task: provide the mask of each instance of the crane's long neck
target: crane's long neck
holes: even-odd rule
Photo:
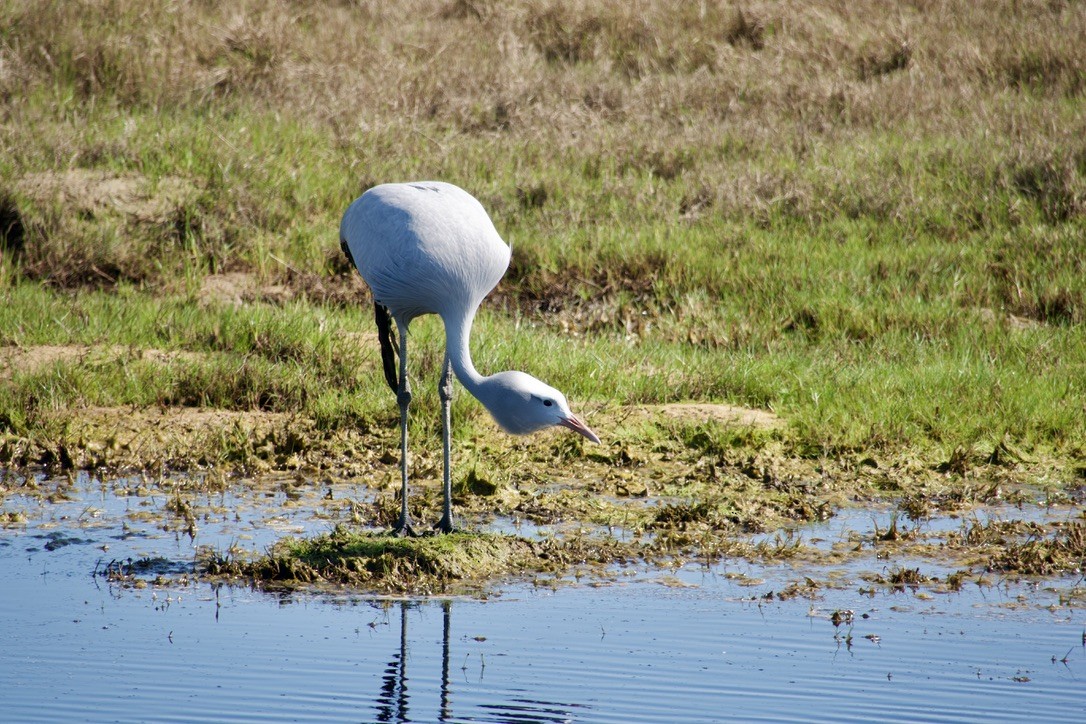
[[[489,397],[486,386],[486,378],[476,370],[471,358],[469,343],[471,329],[474,317],[474,309],[459,315],[442,316],[446,332],[446,351],[458,380],[470,393],[488,407]]]

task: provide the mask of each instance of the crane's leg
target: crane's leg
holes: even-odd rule
[[[439,388],[439,396],[441,401],[443,425],[443,514],[441,519],[434,527],[442,532],[447,533],[454,531],[452,511],[451,492],[451,402],[453,394],[453,374],[451,361],[446,353],[442,376]]]
[[[400,359],[399,382],[397,396],[401,417],[401,458],[400,462],[401,472],[401,512],[397,523],[392,531],[394,535],[405,536],[412,536],[417,535],[411,524],[408,509],[408,412],[411,399],[410,385],[407,373],[407,329],[397,321],[397,325],[400,336],[400,346],[399,355]]]

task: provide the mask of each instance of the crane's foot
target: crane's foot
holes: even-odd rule
[[[447,534],[459,531],[453,524],[451,516],[444,514],[440,521],[434,525],[434,529],[440,533]]]
[[[410,520],[402,516],[395,526],[390,530],[390,534],[397,537],[417,537],[419,534],[410,523]]]

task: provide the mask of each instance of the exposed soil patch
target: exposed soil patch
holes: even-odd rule
[[[77,168],[59,172],[49,171],[28,174],[16,179],[0,205],[0,212],[8,239],[5,245],[19,258],[22,275],[64,288],[111,287],[122,282],[140,283],[172,278],[184,256],[201,255],[210,263],[224,263],[224,259],[206,243],[221,236],[218,222],[205,218],[201,188],[185,178],[170,175],[155,179],[136,174]]]
[[[204,279],[198,297],[201,304],[217,303],[238,305],[256,302],[280,304],[296,299],[303,298],[311,302],[339,306],[370,305],[369,292],[360,275],[353,271],[331,276],[299,271],[285,266],[281,274],[270,280],[262,280],[257,274],[248,272],[232,272],[208,275]]]
[[[0,377],[6,378],[17,372],[28,372],[56,362],[76,362],[86,358],[91,348],[83,345],[43,345],[30,347],[0,347]]]
[[[650,413],[658,413],[668,417],[687,422],[716,422],[728,425],[743,426],[764,429],[780,427],[784,423],[777,415],[767,411],[717,403],[673,403],[664,405],[648,406],[642,409]]]
[[[167,176],[154,182],[142,176],[87,169],[70,169],[66,171],[29,174],[21,179],[17,189],[39,205],[57,204],[70,214],[93,218],[105,215],[123,216],[138,222],[161,223],[171,218],[177,208],[191,202],[200,193],[192,183],[179,177]]]
[[[294,289],[287,285],[263,283],[255,274],[243,272],[233,272],[220,274],[212,274],[204,277],[199,294],[200,304],[219,303],[239,305],[255,301],[266,301],[274,303],[281,303],[293,299],[296,295]]]
[[[123,358],[131,360],[167,364],[178,362],[195,362],[205,358],[202,354],[195,352],[129,348],[117,345],[103,346],[79,345],[39,345],[35,346],[12,346],[0,347],[0,379],[7,378],[17,372],[30,372],[55,363],[64,363],[105,362]]]
[[[1037,320],[1019,316],[1009,313],[1003,314],[989,308],[982,308],[978,310],[980,318],[989,324],[1002,324],[1014,330],[1028,330],[1040,328],[1043,324]]]

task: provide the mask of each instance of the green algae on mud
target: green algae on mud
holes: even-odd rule
[[[81,467],[103,481],[117,480],[123,496],[133,487],[147,500],[159,497],[157,514],[170,529],[195,538],[208,517],[226,515],[221,497],[228,491],[238,509],[288,511],[313,508],[315,520],[338,526],[333,532],[310,540],[287,537],[262,556],[246,559],[232,552],[208,555],[199,575],[234,578],[269,587],[337,586],[384,594],[482,593],[513,579],[547,582],[575,576],[606,581],[624,564],[655,570],[732,560],[818,569],[827,565],[856,565],[866,557],[923,560],[924,585],[945,588],[989,575],[1062,577],[1081,569],[1081,530],[1034,526],[1041,508],[1074,506],[1082,502],[1081,469],[1065,459],[1011,453],[1006,445],[959,447],[946,457],[926,458],[903,450],[873,450],[817,455],[796,446],[774,418],[762,426],[734,421],[735,410],[701,404],[677,408],[601,407],[595,411],[605,446],[582,446],[577,439],[553,434],[520,439],[467,430],[458,439],[453,500],[461,520],[473,532],[513,525],[518,537],[480,532],[405,541],[369,532],[391,523],[398,508],[398,464],[392,432],[381,428],[325,434],[306,418],[259,411],[245,413],[181,408],[93,408],[71,411],[49,468],[70,478]],[[440,510],[440,455],[427,428],[412,455],[411,513],[418,520],[435,520]],[[810,531],[838,516],[854,515],[870,510],[870,523],[829,546],[812,544]],[[962,518],[960,530],[928,530],[928,520]],[[137,485],[122,481],[127,465],[143,468]],[[781,595],[817,595],[817,587],[802,585]],[[868,578],[872,584],[894,586],[893,578],[881,573]],[[44,501],[67,488],[46,486],[38,493]],[[1003,507],[1007,520],[992,522],[988,512]],[[171,461],[193,474],[168,474]]]
[[[704,486],[666,488],[657,483],[642,497],[618,496],[583,477],[508,480],[494,473],[479,494],[463,489],[457,500],[457,514],[467,529],[452,535],[401,539],[382,532],[382,510],[394,500],[379,480],[316,479],[304,472],[229,478],[217,472],[108,479],[81,473],[46,478],[8,473],[0,477],[0,526],[21,529],[38,521],[71,520],[75,530],[100,528],[103,516],[118,515],[127,529],[189,540],[197,558],[106,564],[101,566],[110,583],[126,587],[165,586],[195,580],[290,592],[310,590],[381,596],[492,596],[508,585],[606,585],[641,579],[662,580],[681,568],[715,571],[757,589],[767,570],[785,576],[779,589],[754,593],[758,597],[820,599],[828,590],[859,586],[861,592],[883,590],[919,598],[959,591],[966,583],[988,588],[1013,580],[1060,592],[1061,605],[1080,608],[1086,600],[1081,578],[1086,558],[1086,488],[1059,492],[1001,481],[1001,491],[992,490],[993,470],[983,469],[973,483],[949,478],[959,495],[944,496],[937,475],[921,484],[901,478],[901,490],[867,493],[825,506],[771,508],[776,492],[772,476],[751,488],[725,482],[734,471],[721,464],[718,497],[710,500]],[[413,486],[412,513],[420,521],[437,520],[440,481],[420,477]],[[768,516],[757,528],[726,517],[738,500],[758,501]],[[812,497],[818,490],[808,483],[794,489]]]
[[[585,528],[533,538],[483,531],[461,531],[448,535],[428,534],[409,538],[339,525],[330,532],[308,538],[284,537],[264,554],[249,559],[219,554],[206,555],[196,574],[213,580],[240,581],[270,590],[349,590],[381,595],[492,595],[505,583],[529,581],[542,586],[566,585],[574,581],[604,584],[628,575],[658,575],[690,565],[711,567],[725,561],[758,566],[789,566],[795,577],[785,587],[761,595],[782,600],[797,597],[819,600],[826,590],[859,584],[861,592],[878,588],[923,597],[960,591],[966,581],[985,588],[1002,581],[1044,581],[1049,590],[1059,589],[1065,605],[1080,607],[1086,599],[1080,582],[1086,556],[1086,523],[1082,514],[1061,520],[1047,519],[1041,509],[1022,508],[1020,518],[1002,518],[1000,513],[988,508],[983,519],[963,520],[959,529],[928,529],[918,524],[858,531],[843,525],[839,539],[828,541],[790,527],[758,540],[742,533],[670,528],[646,537]],[[747,578],[746,574],[726,570],[727,577]],[[765,581],[754,576],[748,585],[757,586]],[[850,513],[853,519],[863,512],[854,508]],[[883,506],[881,513],[895,515]]]

